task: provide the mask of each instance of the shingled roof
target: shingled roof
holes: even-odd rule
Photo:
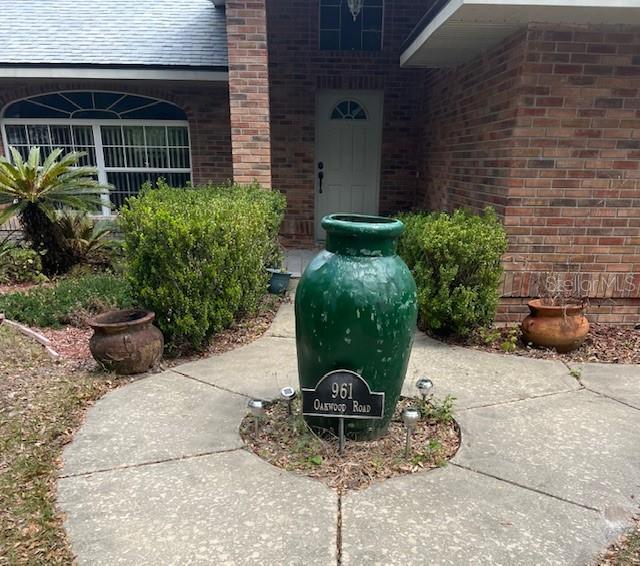
[[[224,8],[216,8],[210,0],[4,0],[0,9],[0,66],[17,65],[125,66],[167,68],[219,69],[227,67],[226,29]]]

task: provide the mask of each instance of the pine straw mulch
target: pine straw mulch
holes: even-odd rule
[[[536,348],[526,345],[522,339],[520,327],[494,328],[477,332],[465,339],[446,338],[447,343],[497,353],[510,354],[542,359],[560,360],[565,362],[582,363],[598,362],[596,363],[640,364],[640,329],[591,323],[590,331],[583,345],[577,350],[562,355],[553,350]]]
[[[449,398],[441,405],[408,398],[401,398],[389,428],[389,433],[377,441],[351,442],[347,438],[344,455],[338,453],[338,439],[330,433],[323,437],[316,435],[306,424],[300,413],[300,402],[294,402],[294,415],[289,418],[285,403],[275,402],[268,406],[266,414],[261,420],[258,438],[254,432],[254,422],[251,416],[245,417],[240,428],[240,434],[251,451],[275,466],[315,478],[340,491],[364,489],[374,482],[401,475],[410,474],[444,466],[456,453],[460,444],[460,434],[458,426],[451,414],[453,399]],[[401,416],[404,409],[410,406],[418,407],[424,415],[412,435],[410,458],[404,458],[406,431]]]
[[[622,536],[613,544],[609,548],[602,556],[597,563],[598,566],[640,566],[640,518],[638,518],[634,527]]]

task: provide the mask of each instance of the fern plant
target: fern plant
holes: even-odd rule
[[[57,213],[60,209],[69,208],[80,210],[89,210],[101,204],[99,195],[110,187],[100,184],[96,179],[96,168],[77,165],[85,154],[78,152],[63,153],[62,149],[54,149],[45,160],[41,163],[41,152],[39,147],[32,148],[26,162],[15,148],[10,147],[12,160],[0,156],[0,225],[17,215],[21,222],[25,237],[34,249],[42,255],[43,272],[48,276],[67,272],[79,259],[61,234],[61,230],[56,221]]]

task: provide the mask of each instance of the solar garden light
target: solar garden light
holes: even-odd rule
[[[405,458],[408,459],[410,451],[410,439],[413,432],[417,424],[420,419],[420,412],[417,408],[413,407],[408,407],[403,413],[402,418],[407,430],[406,433]]]
[[[296,396],[296,390],[292,387],[288,386],[283,388],[280,393],[282,399],[287,402],[287,406],[288,416],[292,416],[292,403]]]
[[[265,404],[262,400],[258,399],[251,399],[248,403],[248,408],[250,409],[251,413],[254,418],[254,432],[255,436],[258,436],[259,428],[259,420],[265,413],[266,409]]]
[[[430,391],[433,387],[433,383],[430,379],[426,378],[422,378],[417,380],[416,387],[422,396],[424,402],[426,402],[426,398]]]

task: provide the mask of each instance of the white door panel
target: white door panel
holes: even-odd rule
[[[326,214],[343,213],[378,214],[383,94],[376,91],[321,91],[318,96],[317,107],[316,170],[316,239],[325,240],[325,233],[319,224]],[[321,183],[317,174],[321,171],[324,176]],[[319,168],[321,162],[324,168]]]

